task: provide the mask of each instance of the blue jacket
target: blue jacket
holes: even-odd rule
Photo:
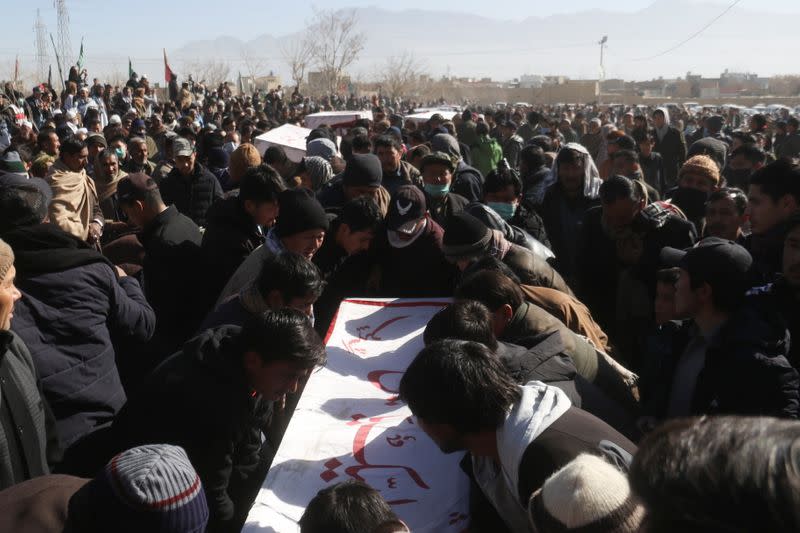
[[[18,228],[2,235],[15,251],[17,270],[17,285],[24,295],[15,306],[12,329],[26,344],[32,356],[45,397],[52,409],[61,446],[65,448],[98,427],[110,422],[126,400],[115,360],[115,346],[130,340],[147,341],[155,330],[155,314],[146,301],[138,282],[130,277],[118,278],[111,265],[98,253],[82,247],[82,243],[54,226],[43,224],[30,228]]]

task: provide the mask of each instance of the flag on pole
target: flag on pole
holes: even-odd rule
[[[49,65],[48,68],[48,77],[47,81],[48,87],[52,87],[52,65]]]
[[[84,50],[83,37],[81,40],[81,44],[78,58],[76,64],[77,67],[79,72],[83,69],[84,61]]]
[[[134,77],[134,72],[132,67],[132,63],[130,57],[129,58],[129,79]]]
[[[176,75],[171,69],[168,62],[165,49],[163,49],[164,60],[165,74],[165,82],[170,83],[175,79]]]
[[[19,58],[17,54],[15,62],[14,78],[13,79],[15,86],[19,78]]]
[[[243,79],[240,70],[238,73],[238,83],[239,87],[238,87],[240,94],[244,94],[245,92]]]

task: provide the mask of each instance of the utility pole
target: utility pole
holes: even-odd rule
[[[599,41],[600,51],[600,65],[598,85],[598,106],[601,101],[602,88],[602,84],[605,79],[604,56],[604,51],[606,44],[608,40],[608,36],[606,35]]]
[[[54,7],[56,7],[58,24],[58,45],[63,66],[68,69],[74,65],[72,53],[70,30],[70,23],[68,10],[66,4],[66,0],[54,0]]]
[[[37,8],[36,21],[34,28],[36,52],[37,84],[45,81],[47,74],[48,55],[46,41],[46,27],[41,17],[40,10]]]

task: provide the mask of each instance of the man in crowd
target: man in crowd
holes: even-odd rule
[[[705,220],[705,229],[704,236],[710,236],[736,242],[740,244],[745,244],[744,228],[747,223],[747,198],[743,191],[735,188],[723,188],[712,193],[706,205]]]
[[[282,402],[287,394],[294,393],[312,370],[326,361],[324,346],[305,315],[293,309],[283,309],[272,313],[255,314],[243,327],[226,326],[206,331],[185,345],[182,350],[171,357],[150,376],[141,394],[129,402],[113,423],[114,436],[120,450],[141,444],[162,443],[180,446],[185,449],[203,484],[210,513],[208,532],[231,532],[240,530],[275,450],[261,436],[268,424],[273,403]]]
[[[88,161],[88,149],[84,142],[75,137],[68,137],[61,146],[59,158],[52,166],[47,177],[47,181],[53,191],[53,197],[49,207],[48,215],[51,222],[66,232],[84,241],[93,244],[98,242],[103,231],[104,219],[99,203],[94,181],[87,175],[85,168]]]
[[[409,163],[402,160],[403,153],[400,142],[396,138],[386,135],[377,138],[373,143],[375,154],[381,162],[382,174],[381,185],[388,191],[390,195],[394,194],[398,187],[405,184],[411,184],[418,185],[420,180],[420,172]]]
[[[654,139],[655,143],[654,150],[662,156],[664,169],[664,180],[666,188],[674,187],[677,183],[678,173],[687,156],[687,147],[683,132],[671,125],[669,111],[665,108],[658,108],[653,113]]]
[[[469,202],[465,197],[451,191],[455,166],[452,158],[443,152],[435,152],[427,155],[423,158],[419,168],[422,174],[423,188],[428,209],[432,219],[438,224],[442,225],[447,218],[462,211]]]
[[[207,220],[207,213],[213,203],[223,197],[222,189],[216,177],[197,161],[197,155],[193,146],[188,140],[182,137],[173,139],[173,157],[176,165],[172,170],[159,184],[162,196],[167,205],[175,205],[178,211],[192,219],[198,226],[205,227]]]
[[[59,443],[65,449],[98,428],[109,424],[122,406],[126,398],[115,361],[115,349],[129,342],[145,342],[154,334],[155,314],[145,299],[139,283],[76,237],[44,221],[47,215],[42,194],[37,188],[24,187],[0,189],[0,237],[10,245],[15,254],[16,282],[24,298],[16,303],[11,329],[24,341],[31,353],[43,393],[53,411]]]
[[[777,161],[756,172],[751,179],[748,194],[748,214],[752,234],[745,245],[753,256],[755,276],[760,280],[771,281],[782,266],[782,253],[785,234],[785,223],[792,215],[800,211],[800,167],[785,161]]]
[[[138,355],[126,365],[136,367],[138,376],[142,377],[151,370],[165,357],[171,354],[190,336],[194,333],[201,319],[202,294],[198,289],[204,281],[202,275],[200,246],[202,238],[199,227],[190,219],[179,212],[174,205],[166,207],[154,179],[144,174],[139,173],[129,175],[120,182],[117,192],[120,204],[130,224],[139,229],[138,239],[145,251],[141,276],[143,281],[145,296],[156,314],[156,330],[145,354]]]
[[[647,205],[643,183],[615,175],[600,186],[601,206],[591,209],[585,216],[580,242],[579,295],[592,311],[595,318],[609,334],[630,365],[637,369],[639,363],[635,339],[651,322],[656,274],[659,267],[659,253],[664,246],[687,247],[694,243],[696,236],[693,225],[660,203]]]
[[[287,251],[297,253],[311,260],[322,245],[330,225],[330,221],[324,210],[311,191],[302,188],[284,190],[278,194],[278,209],[282,214],[268,232],[265,243],[248,255],[227,282],[218,297],[217,304],[236,294],[246,285],[255,280],[261,270],[262,263],[271,255]]]
[[[553,183],[546,192],[540,211],[550,243],[555,254],[557,269],[570,283],[574,282],[578,266],[578,241],[586,212],[598,204],[598,196],[600,183],[599,174],[592,158],[583,146],[575,144],[569,144],[560,151],[553,166]]]
[[[278,197],[285,187],[281,178],[275,170],[265,164],[247,170],[241,180],[238,195],[228,197],[216,203],[209,209],[207,217],[207,227],[203,236],[202,246],[204,263],[208,273],[206,283],[210,300],[214,301],[224,286],[236,270],[253,251],[264,243],[265,236],[270,227],[274,224],[279,212]]]
[[[558,389],[534,380],[524,386],[517,385],[497,357],[485,345],[470,341],[444,340],[430,345],[420,352],[402,377],[400,385],[400,398],[407,403],[418,423],[445,454],[468,450],[470,461],[465,468],[481,493],[473,495],[472,519],[476,524],[492,515],[496,523],[499,517],[511,531],[528,531],[527,501],[551,474],[582,452],[600,455],[611,453],[628,463],[636,448],[631,442],[601,420],[573,406],[566,395]],[[498,476],[498,468],[508,474]],[[482,509],[476,501],[482,499]]]
[[[680,276],[676,285],[675,308],[678,317],[692,320],[685,327],[684,341],[673,347],[677,358],[672,362],[671,371],[661,375],[665,383],[662,407],[656,414],[665,417],[676,417],[699,414],[761,415],[796,418],[800,412],[800,376],[787,360],[788,348],[786,327],[775,311],[764,315],[746,302],[745,294],[750,284],[751,255],[741,245],[710,236],[686,251],[667,247],[662,252],[662,258],[667,266],[680,268]]]

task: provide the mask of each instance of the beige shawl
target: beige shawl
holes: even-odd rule
[[[53,198],[49,207],[49,221],[65,231],[83,240],[88,240],[88,229],[94,214],[94,207],[97,203],[97,194],[93,180],[87,175],[85,170],[78,172],[73,172],[59,159],[53,164],[47,177],[47,181],[50,185],[53,193]]]

